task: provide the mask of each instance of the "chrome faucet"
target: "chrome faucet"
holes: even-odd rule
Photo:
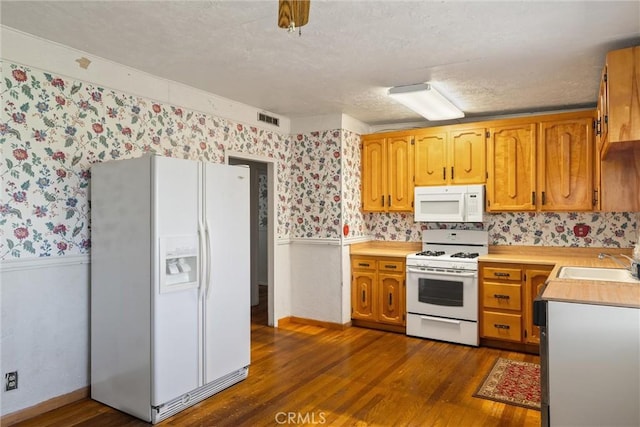
[[[616,257],[616,255],[605,253],[599,253],[598,258],[600,259],[609,258],[611,259],[623,268],[630,271],[631,269],[631,263],[633,263],[633,259],[628,256],[624,254],[618,254],[618,256],[621,256],[628,259],[630,261],[630,265],[628,266],[626,265]]]

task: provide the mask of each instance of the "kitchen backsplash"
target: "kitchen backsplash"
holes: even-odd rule
[[[365,216],[367,233],[377,240],[411,241],[416,242],[421,241],[421,232],[426,229],[486,229],[489,233],[489,244],[494,245],[568,246],[575,247],[605,247],[630,248],[638,237],[637,233],[640,226],[640,213],[591,212],[587,213],[537,213],[519,212],[517,213],[498,213],[484,214],[484,223],[414,223],[412,214],[380,214],[370,213]],[[590,227],[589,233],[584,237],[575,237],[574,226],[583,224]]]

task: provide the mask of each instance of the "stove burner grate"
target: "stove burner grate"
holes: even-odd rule
[[[459,252],[454,254],[453,255],[452,253],[451,258],[465,258],[469,259],[476,258],[479,256],[479,253],[463,252]]]
[[[436,251],[426,250],[428,251],[423,251],[416,254],[416,255],[421,256],[441,256],[445,254],[445,251]]]

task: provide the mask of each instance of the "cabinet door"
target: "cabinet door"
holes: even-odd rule
[[[607,88],[608,128],[606,145],[613,145],[624,142],[640,140],[640,46],[636,46],[609,52],[606,59],[607,75]]]
[[[592,123],[591,112],[588,117],[576,119],[541,123],[538,159],[538,186],[540,211],[580,211],[591,210],[593,205],[593,157]]]
[[[486,156],[485,143],[486,137],[484,128],[477,128],[475,129],[463,129],[450,132],[449,155],[448,154],[450,168],[449,173],[451,184],[482,184],[486,182]]]
[[[369,271],[353,271],[352,294],[352,318],[357,319],[371,320],[373,321],[377,320],[377,311],[375,305],[376,301],[374,293],[374,289],[376,285],[376,273]]]
[[[362,155],[362,207],[364,211],[375,212],[385,211],[385,195],[387,194],[386,183],[386,143],[385,138],[367,139],[363,138]]]
[[[488,143],[488,165],[489,175],[487,183],[487,211],[528,211],[535,210],[536,203],[535,184],[535,176],[536,152],[535,148],[536,134],[536,124],[526,124],[498,127],[490,129],[490,137]]]
[[[605,64],[602,74],[599,88],[597,104],[596,116],[596,151],[597,159],[599,160],[603,145],[607,139],[608,131],[608,107],[607,84],[607,68]]]
[[[420,133],[415,136],[415,186],[424,186],[445,185],[447,182],[447,174],[446,169],[447,163],[446,151],[447,139],[447,135],[446,131],[438,131],[434,132],[424,132]]]
[[[401,137],[387,138],[387,211],[413,211],[413,176],[412,151],[412,137],[406,136]]]
[[[379,285],[378,304],[379,310],[378,321],[383,323],[403,325],[404,319],[404,297],[403,276],[396,274],[390,274],[379,272],[378,277]]]
[[[552,269],[552,266],[534,266],[530,267],[526,267],[525,274],[525,286],[526,302],[524,312],[525,320],[525,336],[524,338],[526,343],[539,344],[540,340],[540,332],[539,328],[533,324],[533,302],[536,297],[544,285]]]

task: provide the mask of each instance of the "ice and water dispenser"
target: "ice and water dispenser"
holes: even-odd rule
[[[199,253],[198,238],[197,234],[192,236],[181,236],[165,237],[160,239],[160,251],[161,269],[160,292],[170,292],[198,286],[198,259]]]

